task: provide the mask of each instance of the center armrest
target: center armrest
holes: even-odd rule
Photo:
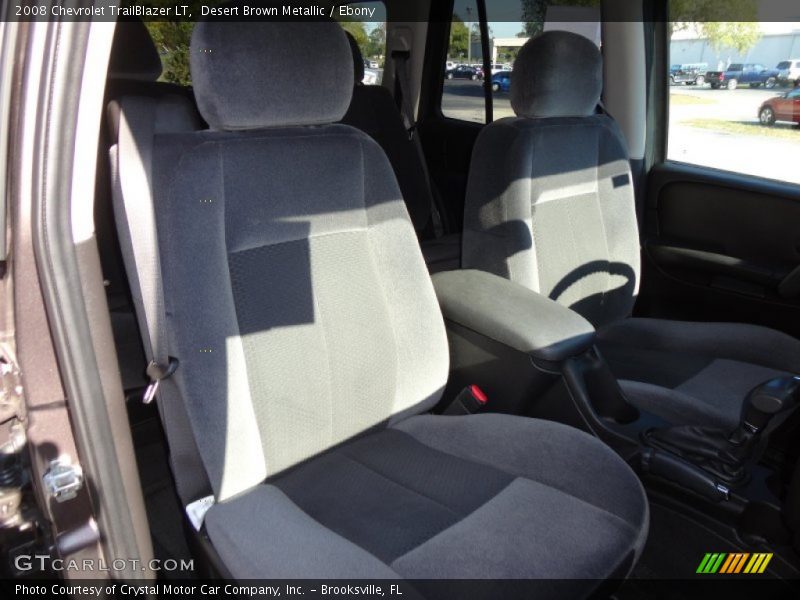
[[[579,314],[521,285],[501,277],[479,270],[459,270],[439,273],[432,276],[434,287],[445,319],[540,360],[555,363],[582,353],[593,345],[595,334],[594,327]]]

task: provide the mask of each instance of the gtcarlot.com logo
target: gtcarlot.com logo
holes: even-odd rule
[[[109,562],[103,559],[85,559],[79,560],[54,558],[49,555],[22,555],[15,556],[14,565],[19,572],[38,571],[66,571],[81,572],[92,571],[101,572],[136,571],[194,571],[194,560],[154,559],[146,562],[136,559],[115,559]]]
[[[773,556],[773,553],[706,553],[696,571],[697,574],[760,574],[764,573]]]

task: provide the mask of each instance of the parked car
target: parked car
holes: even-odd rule
[[[376,61],[369,61],[369,68],[374,69],[378,69],[379,67],[379,63]]]
[[[376,70],[368,68],[364,70],[364,76],[361,82],[366,85],[379,85],[381,81],[380,72]]]
[[[706,79],[705,74],[708,69],[707,63],[698,63],[694,64],[673,65],[670,69],[670,85],[682,84],[693,85],[702,85],[706,83]]]
[[[735,89],[741,84],[746,84],[753,89],[762,85],[768,89],[774,88],[778,81],[778,71],[773,69],[767,69],[763,64],[755,63],[732,63],[725,72],[717,71],[711,71],[707,72],[705,78],[711,85],[712,89],[717,89],[721,87],[731,90]]]
[[[477,69],[467,65],[460,65],[452,69],[446,70],[446,79],[469,79],[474,81],[480,79],[480,74]]]
[[[510,92],[511,71],[502,71],[492,76],[491,85],[493,92]]]
[[[758,113],[760,124],[767,126],[771,126],[777,121],[786,121],[800,124],[800,87],[778,96],[769,99],[762,103]]]
[[[777,76],[778,85],[795,87],[800,85],[800,59],[791,59],[779,62],[776,66]]]

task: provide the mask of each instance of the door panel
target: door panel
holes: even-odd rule
[[[649,182],[644,235],[642,287],[636,314],[665,318],[697,320],[749,322],[769,326],[800,337],[800,187],[668,161],[652,170]]]

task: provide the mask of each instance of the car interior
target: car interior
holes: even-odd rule
[[[197,20],[189,46],[191,86],[162,80],[163,56],[141,19],[121,20],[114,27],[99,123],[92,222],[106,308],[89,316],[110,324],[105,351],[121,386],[154,557],[195,560],[196,576],[235,579],[409,579],[422,597],[460,596],[442,580],[485,580],[485,597],[514,596],[502,582],[527,580],[524,597],[661,598],[660,582],[695,578],[707,553],[766,558],[738,568],[789,587],[800,567],[800,186],[672,161],[665,156],[669,63],[663,3],[602,2],[602,46],[568,27],[547,29],[523,44],[514,60],[509,96],[513,116],[494,118],[492,78],[480,81],[487,119],[481,123],[446,116],[441,107],[454,2],[385,0],[387,50],[381,85],[364,85],[365,59],[355,38],[334,20]],[[486,1],[478,2],[477,27],[487,28]]]

